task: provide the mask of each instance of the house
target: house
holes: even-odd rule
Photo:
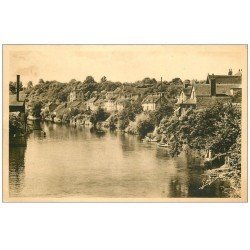
[[[72,109],[78,109],[81,104],[81,101],[79,101],[75,100],[75,101],[68,103],[66,106],[70,112]]]
[[[58,104],[50,102],[46,104],[44,110],[45,111],[49,111],[51,113],[57,108]]]
[[[117,111],[122,111],[128,103],[131,103],[131,100],[127,98],[121,98],[123,99],[118,99],[116,102],[116,107]]]
[[[62,103],[56,107],[57,108],[53,111],[53,115],[59,118],[60,116],[61,118],[67,109],[67,103],[65,102],[66,103]]]
[[[159,106],[160,108],[161,103],[163,100],[164,99],[165,99],[163,95],[159,94],[151,94],[153,95],[148,95],[142,102],[143,111],[153,111],[157,109]]]
[[[116,107],[117,111],[119,111],[123,110],[125,106],[129,103],[134,103],[139,100],[140,96],[141,95],[135,94],[120,94],[118,99],[116,101]]]
[[[79,111],[82,111],[83,112],[87,110],[87,107],[86,102],[80,102],[80,105],[78,107]]]
[[[72,102],[77,100],[78,101],[84,101],[84,94],[83,90],[79,89],[78,89],[75,87],[70,93],[69,98],[69,102]]]
[[[185,86],[185,84],[177,100],[178,105],[179,103],[183,103],[186,102],[187,99],[190,99],[192,91],[192,86]]]
[[[217,85],[222,84],[241,84],[242,80],[242,71],[240,70],[234,75],[232,75],[232,70],[229,70],[229,71],[228,75],[217,75],[211,74],[213,75],[208,74],[206,83],[209,84],[211,84],[213,80],[215,81]]]
[[[91,111],[97,110],[97,106],[95,105],[95,101],[96,102],[98,98],[97,97],[94,97],[90,98],[87,102],[86,100],[86,105],[87,109],[93,110]]]
[[[94,103],[95,109],[97,110],[100,106],[100,108],[104,108],[104,106],[105,100],[100,98],[98,98]]]
[[[104,104],[104,108],[109,112],[111,112],[117,110],[116,99],[115,97],[111,97],[109,98],[108,98]]]
[[[185,115],[188,111],[195,108],[198,109],[202,109],[210,106],[214,104],[219,101],[220,102],[226,102],[230,101],[239,103],[241,100],[241,71],[236,74],[237,75],[232,75],[232,70],[229,70],[228,75],[213,75],[215,74],[210,75],[208,74],[206,83],[202,84],[197,83],[187,87],[184,86],[178,98],[177,104],[178,108],[175,110],[175,114],[179,116]]]

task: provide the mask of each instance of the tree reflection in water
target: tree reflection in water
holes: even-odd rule
[[[224,196],[222,192],[221,186],[222,186],[220,181],[215,182],[211,185],[204,188],[205,189],[199,189],[202,185],[202,181],[204,170],[202,166],[198,164],[194,164],[197,160],[184,153],[183,152],[180,156],[175,158],[177,171],[176,176],[172,177],[169,183],[169,196],[172,197],[208,197],[206,198],[213,197],[222,197]]]
[[[14,196],[20,194],[24,186],[25,168],[25,157],[26,147],[10,147],[9,150],[9,183],[10,191],[9,189],[10,196]]]

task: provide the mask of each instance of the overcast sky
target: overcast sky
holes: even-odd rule
[[[11,45],[4,45],[4,71],[10,81],[15,81],[16,74],[20,74],[22,82],[26,84],[30,79],[35,85],[40,78],[47,80],[55,80],[64,82],[68,82],[72,79],[83,81],[88,75],[92,75],[98,82],[102,76],[106,76],[108,80],[126,82],[132,82],[143,79],[145,77],[156,78],[158,81],[162,75],[163,80],[170,80],[175,77],[179,77],[183,80],[188,79],[206,79],[207,73],[222,74],[227,74],[230,67],[235,73],[246,64],[246,46],[220,45],[222,46],[214,45],[143,45],[107,45],[103,46],[97,45]]]

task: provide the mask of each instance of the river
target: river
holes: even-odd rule
[[[78,128],[63,125],[48,123],[40,123],[46,133],[46,137],[38,130],[34,130],[27,139],[27,147],[10,147],[9,184],[10,197],[57,198],[151,198],[180,197],[222,197],[222,192],[218,183],[207,188],[199,189],[201,185],[203,169],[192,164],[184,154],[174,158],[170,157],[166,149],[157,147],[156,143],[145,143],[140,141],[138,137],[117,132],[96,133],[87,128],[82,127]]]

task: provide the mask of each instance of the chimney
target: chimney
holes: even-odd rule
[[[17,83],[16,96],[16,100],[19,101],[19,94],[20,80],[20,75],[17,75]]]
[[[216,96],[216,81],[214,77],[214,75],[213,73],[211,80],[211,96]]]

